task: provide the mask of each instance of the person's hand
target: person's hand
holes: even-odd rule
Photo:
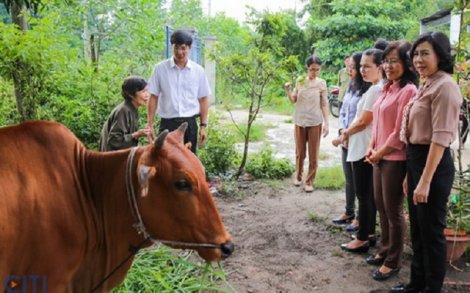
[[[147,138],[149,142],[153,142],[155,139],[155,134],[154,129],[152,125],[147,124],[145,128],[149,130],[149,133],[147,134]]]
[[[365,161],[371,164],[375,164],[370,160],[370,158],[373,154],[375,152],[372,147],[368,147],[367,152],[366,150]]]
[[[289,91],[291,88],[291,83],[290,82],[286,82],[284,85],[284,89],[287,91]]]
[[[369,156],[366,156],[366,158],[371,164],[375,164],[379,163],[379,162],[382,158],[382,157],[377,151],[373,150],[371,150],[371,152]]]
[[[414,205],[416,205],[420,203],[427,203],[429,194],[430,184],[429,182],[425,182],[422,180],[420,180],[413,193],[413,201]]]
[[[328,135],[329,131],[329,126],[328,124],[324,124],[322,128],[322,133],[323,137],[326,137]]]
[[[342,135],[341,138],[342,136],[341,144],[342,144],[344,148],[348,148],[349,138],[346,136]]]
[[[151,130],[148,126],[142,129],[140,129],[133,133],[133,136],[134,138],[147,137],[151,134]]]
[[[338,137],[333,139],[332,142],[333,146],[337,147],[337,146],[341,144],[342,138],[342,136],[338,136]]]
[[[200,127],[199,130],[199,145],[204,145],[206,142],[207,136],[206,131],[206,127]]]

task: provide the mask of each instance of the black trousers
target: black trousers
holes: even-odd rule
[[[197,140],[198,132],[198,126],[196,121],[196,117],[189,117],[185,118],[172,118],[168,119],[164,118],[161,118],[161,124],[160,122],[159,133],[166,129],[170,131],[176,130],[182,123],[186,122],[188,123],[188,127],[185,133],[184,138],[184,143],[191,142],[191,150],[195,155],[197,151],[197,146],[198,138]]]
[[[359,204],[359,214],[358,218],[359,222],[359,230],[357,234],[357,239],[363,241],[367,241],[369,235],[375,234],[376,218],[376,211],[373,192],[373,168],[371,164],[364,162],[364,158],[361,159],[350,163],[352,167],[353,178],[355,195],[357,196]]]
[[[343,171],[345,178],[345,193],[346,197],[345,214],[349,216],[351,216],[355,214],[355,197],[353,177],[352,168],[352,164],[346,161],[348,149],[343,147],[341,147],[342,155],[342,165]]]
[[[449,195],[451,191],[455,170],[449,147],[445,149],[443,156],[432,178],[427,204],[413,205],[413,192],[418,183],[423,171],[426,161],[430,146],[428,145],[407,145],[407,152],[408,199],[413,256],[411,266],[411,276],[410,283],[414,287],[429,292],[440,292],[444,281],[446,265],[446,241],[443,231],[446,225],[446,208]]]

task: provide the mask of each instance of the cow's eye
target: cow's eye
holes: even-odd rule
[[[185,180],[179,180],[175,182],[175,188],[181,191],[192,191],[192,187],[191,183]]]

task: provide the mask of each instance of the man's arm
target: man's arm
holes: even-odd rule
[[[207,124],[208,120],[208,112],[209,104],[208,97],[203,97],[198,100],[199,101],[200,109],[200,123],[203,124]],[[199,142],[200,144],[204,144],[206,140],[207,137],[206,132],[206,127],[201,125],[199,131]]]
[[[151,94],[147,107],[147,125],[150,129],[149,141],[153,141],[155,137],[154,126],[153,128],[154,123],[155,115],[158,105],[158,96]]]

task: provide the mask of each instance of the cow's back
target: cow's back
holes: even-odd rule
[[[82,218],[84,206],[82,185],[80,178],[80,167],[82,154],[86,151],[83,146],[68,129],[58,123],[34,121],[0,129],[0,282],[12,274],[23,276],[31,275],[52,276],[59,271],[66,279],[68,274],[73,274],[77,260],[81,257],[86,226]],[[52,284],[60,280],[48,280],[48,284]],[[54,284],[58,289],[62,284]]]

